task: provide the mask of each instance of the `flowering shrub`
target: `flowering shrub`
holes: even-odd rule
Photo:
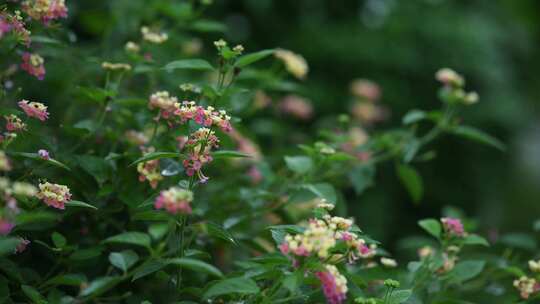
[[[0,5],[0,43],[8,52],[1,57],[2,116],[5,121],[0,134],[0,298],[7,303],[323,303],[468,303],[492,298],[538,300],[540,261],[529,260],[530,275],[518,267],[523,261],[490,245],[485,238],[473,232],[474,223],[458,210],[447,210],[441,219],[423,219],[418,224],[430,236],[405,239],[406,247],[418,253],[403,262],[347,215],[346,203],[373,185],[378,165],[393,163],[399,180],[414,202],[422,201],[424,182],[414,165],[434,158],[433,140],[445,135],[456,135],[501,149],[505,146],[494,137],[463,123],[460,113],[479,101],[478,93],[465,91],[465,78],[451,69],[442,69],[434,76],[440,83],[440,111],[411,110],[402,118],[403,126],[379,131],[374,128],[390,114],[381,102],[382,88],[367,79],[355,79],[350,86],[353,102],[350,113],[331,118],[333,127],[322,131],[318,140],[266,155],[263,142],[280,140],[253,136],[248,123],[256,113],[278,122],[289,119],[311,121],[317,112],[295,81],[309,78],[308,62],[300,55],[285,49],[252,50],[217,38],[213,44],[196,36],[219,25],[199,16],[211,1],[182,2],[183,14],[167,13],[167,5],[146,8],[162,12],[162,19],[141,19],[115,50],[80,50],[74,37],[68,42],[61,21],[72,11],[63,0],[13,1]],[[40,90],[53,89],[47,81],[49,67],[64,64],[78,65],[80,60],[86,60],[72,88],[63,88],[71,101],[65,104],[44,98],[34,102],[26,87],[12,89],[27,80]],[[196,25],[188,31],[174,27],[176,23]],[[64,51],[66,58],[53,55]]]

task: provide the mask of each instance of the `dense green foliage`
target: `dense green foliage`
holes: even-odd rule
[[[538,93],[526,91],[534,83],[518,71],[532,53],[531,38],[538,29],[531,2],[447,1],[271,1],[191,1],[157,0],[71,1],[51,0],[31,0],[0,3],[0,137],[0,303],[274,303],[534,303],[540,299],[540,261],[536,262],[538,218],[533,202],[539,190],[526,178],[538,173],[534,148],[521,147],[533,139],[524,131],[534,119],[524,99]]]

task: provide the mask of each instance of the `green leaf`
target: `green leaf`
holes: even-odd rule
[[[223,23],[210,20],[201,19],[193,22],[190,27],[192,30],[202,32],[222,32],[222,33],[227,31],[227,26]]]
[[[224,228],[216,223],[208,222],[207,221],[206,226],[209,235],[226,241],[235,245],[237,245],[236,241],[234,239],[232,234]]]
[[[200,272],[208,274],[219,278],[223,278],[223,273],[218,269],[212,265],[202,261],[190,258],[174,258],[166,261],[166,265],[173,265],[192,270],[196,272]]]
[[[43,161],[51,165],[53,165],[64,169],[68,171],[72,171],[69,167],[62,163],[52,158],[50,158],[47,160],[44,159],[36,153],[18,152],[9,153],[16,157],[18,156],[27,158],[40,161]]]
[[[456,135],[478,142],[487,145],[491,146],[501,151],[506,151],[506,145],[496,138],[488,134],[483,131],[470,126],[458,126],[451,129],[450,132]]]
[[[133,281],[153,273],[165,267],[167,265],[163,262],[158,260],[149,260],[137,268],[134,272],[132,280]]]
[[[139,232],[124,232],[126,233],[121,233],[121,234],[110,237],[103,241],[105,243],[113,243],[128,244],[142,246],[148,248],[150,248],[150,242],[151,242],[150,238],[147,234]]]
[[[428,116],[427,115],[424,111],[414,109],[410,111],[403,117],[402,122],[405,125],[415,123],[424,119]]]
[[[76,250],[73,254],[71,254],[69,258],[76,261],[85,260],[91,259],[100,256],[103,250],[104,249],[100,246],[96,246],[96,247],[81,249]]]
[[[404,303],[409,299],[412,294],[412,290],[408,289],[404,290],[396,290],[392,292],[388,300],[388,304],[399,304]]]
[[[80,274],[66,274],[64,275],[59,275],[52,278],[45,283],[45,285],[58,286],[56,285],[75,286],[79,287],[82,283],[86,282],[86,278],[84,275]]]
[[[144,211],[135,213],[132,217],[131,219],[135,221],[168,221],[171,217],[169,213],[163,211],[153,210],[147,210],[149,211]]]
[[[401,182],[405,187],[410,195],[414,203],[419,203],[423,196],[423,182],[421,177],[418,173],[413,167],[407,165],[401,164],[397,164],[397,173],[399,178]]]
[[[441,237],[442,229],[440,222],[434,219],[423,219],[418,222],[418,225],[421,227],[430,234],[434,236],[439,239]]]
[[[351,183],[357,195],[359,195],[374,184],[373,180],[374,180],[376,168],[375,166],[367,165],[359,165],[354,167],[349,171],[348,176]]]
[[[235,66],[241,68],[261,60],[273,54],[275,50],[271,49],[266,49],[268,50],[262,50],[257,52],[244,55],[240,57],[239,57],[235,64]]]
[[[77,90],[79,95],[91,101],[93,101],[99,103],[103,103],[109,98],[116,96],[116,92],[110,90],[106,90],[102,88],[94,87],[78,87]]]
[[[276,225],[266,228],[270,229],[272,237],[277,245],[279,245],[283,243],[284,239],[287,234],[299,234],[304,232],[305,228],[300,226],[294,225]]]
[[[38,292],[38,290],[33,287],[26,285],[21,285],[21,288],[25,295],[30,299],[32,303],[37,304],[44,304],[48,303],[44,297]]]
[[[102,277],[95,280],[90,283],[86,288],[81,291],[80,295],[84,297],[94,297],[99,295],[111,289],[121,282],[120,278],[116,276],[111,276],[107,277]]]
[[[312,169],[313,165],[313,162],[311,158],[306,156],[285,156],[284,158],[287,166],[289,169],[299,174],[304,174],[308,172]]]
[[[162,68],[168,71],[172,71],[178,69],[202,70],[214,70],[213,66],[211,64],[204,60],[200,59],[186,59],[182,60],[179,60],[171,62],[166,65]]]
[[[531,235],[523,233],[506,233],[500,237],[498,241],[502,244],[512,248],[518,248],[532,251],[536,250],[537,246],[537,242],[535,238]]]
[[[8,303],[10,302],[6,302],[10,299],[9,283],[8,279],[1,275],[0,276],[0,303]]]
[[[90,155],[81,155],[76,157],[80,167],[89,174],[101,185],[109,178],[110,174],[111,167],[107,161],[101,157]]]
[[[67,243],[67,241],[65,237],[64,236],[57,232],[53,232],[51,238],[53,242],[54,245],[58,248],[63,248]]]
[[[124,250],[126,251],[117,252],[113,252],[109,254],[109,260],[112,265],[116,267],[125,272],[139,260],[139,256],[134,251],[130,250]]]
[[[326,200],[327,203],[336,204],[337,200],[337,196],[336,192],[334,188],[331,184],[325,183],[321,183],[317,184],[310,184],[302,185],[302,187],[310,191],[318,197],[322,199]]]
[[[468,234],[464,239],[464,244],[471,245],[478,245],[489,246],[489,245],[488,241],[484,238],[478,235],[474,234]]]
[[[17,246],[20,244],[21,240],[18,238],[4,237],[0,237],[0,256],[8,255],[9,254],[13,254],[15,251]]]
[[[212,152],[212,155],[214,159],[225,158],[247,158],[252,157],[251,155],[243,153],[237,151],[227,150],[220,150],[218,151]]]
[[[485,261],[476,261],[470,260],[472,261],[467,261],[459,262],[448,274],[449,279],[453,282],[460,283],[471,279],[475,277],[481,273],[485,265]]]
[[[137,164],[142,162],[146,162],[151,160],[165,158],[173,158],[180,157],[180,154],[176,152],[153,152],[147,154],[131,163],[129,166],[133,166]]]
[[[260,290],[256,283],[252,279],[240,277],[236,278],[232,278],[221,280],[209,287],[203,295],[204,299],[214,298],[213,297],[231,294],[238,294],[242,295],[251,294],[256,294],[260,292]]]
[[[87,203],[80,201],[75,200],[71,200],[65,203],[65,205],[69,207],[77,207],[88,208],[92,209],[97,210],[98,208]]]

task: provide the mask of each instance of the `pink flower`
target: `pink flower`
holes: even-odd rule
[[[263,179],[264,178],[260,170],[254,165],[252,165],[249,169],[247,173],[250,179],[253,184],[259,184]]]
[[[41,103],[35,102],[30,102],[26,100],[21,100],[18,104],[20,108],[22,108],[28,117],[33,117],[43,121],[47,120],[48,118],[49,113],[47,111],[47,106]]]
[[[324,294],[329,304],[339,304],[345,301],[346,298],[347,286],[346,287],[347,282],[345,278],[340,274],[335,266],[331,265],[326,265],[327,271],[320,271],[315,274],[321,283]]]
[[[377,101],[381,97],[381,92],[379,86],[375,83],[369,80],[365,79],[357,79],[352,82],[350,87],[352,94],[356,96],[364,99],[371,102]]]
[[[36,20],[39,20],[46,25],[47,25],[53,20],[61,18],[66,18],[68,10],[65,4],[65,0],[27,0],[22,3],[22,10],[26,13],[32,18]]]
[[[22,59],[23,61],[21,64],[21,68],[30,74],[34,76],[40,80],[43,80],[46,72],[44,65],[44,60],[41,56],[37,54],[33,54],[26,52],[22,55]]]
[[[280,245],[279,246],[280,252],[285,255],[289,253],[289,246],[287,242],[284,242]]]
[[[463,225],[460,220],[461,219],[447,217],[445,218],[441,218],[441,221],[443,225],[444,230],[451,236],[454,236],[461,237],[465,236],[465,232],[463,226]]]
[[[47,150],[41,149],[39,151],[38,149],[38,154],[41,158],[45,160],[49,160],[50,159],[49,152]]]
[[[10,32],[12,27],[11,25],[6,18],[6,16],[2,15],[0,15],[0,38],[1,38],[6,34]]]
[[[9,234],[14,227],[15,225],[11,222],[3,218],[0,218],[0,235],[5,235]]]
[[[6,119],[6,129],[11,132],[17,132],[26,130],[26,124],[22,122],[22,120],[15,115],[11,114],[3,117]]]
[[[39,184],[39,191],[36,196],[43,201],[47,205],[59,209],[65,209],[65,203],[71,200],[71,195],[70,191],[68,187],[64,185],[54,184],[47,182]]]
[[[289,95],[284,97],[279,105],[279,109],[284,113],[291,115],[299,119],[304,120],[308,120],[312,117],[313,113],[313,108],[307,99],[296,95]]]
[[[170,214],[191,214],[192,210],[190,204],[193,199],[193,194],[191,191],[183,189],[177,187],[173,187],[167,190],[162,191],[155,201],[154,206],[157,209],[163,209],[167,210]]]

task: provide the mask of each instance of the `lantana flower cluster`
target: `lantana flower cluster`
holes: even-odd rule
[[[232,126],[230,122],[231,117],[227,115],[226,111],[222,110],[216,110],[212,105],[205,108],[196,104],[194,101],[187,101],[179,102],[177,97],[171,96],[169,92],[165,91],[160,91],[151,95],[149,99],[149,109],[159,109],[159,114],[158,118],[162,117],[167,120],[171,125],[175,123],[184,124],[191,120],[192,120],[196,123],[205,127],[218,126],[223,132],[229,132],[232,130]]]
[[[521,298],[525,299],[529,299],[531,296],[540,292],[540,281],[538,280],[540,273],[540,260],[529,260],[528,262],[529,270],[535,275],[531,276],[523,275],[513,281],[513,286],[519,291]]]
[[[274,53],[275,57],[283,62],[287,71],[297,78],[300,79],[304,79],[308,73],[309,69],[308,65],[304,57],[289,50],[283,49],[277,49]]]
[[[11,14],[3,10],[0,14],[0,39],[7,34],[12,33],[16,36],[18,41],[24,45],[24,46],[29,47],[31,42],[31,37],[30,39],[31,32],[27,29],[22,17],[20,11],[15,11],[15,13]]]
[[[22,56],[21,68],[29,74],[36,77],[40,80],[43,80],[46,72],[44,65],[44,59],[38,54],[25,52]]]
[[[62,18],[66,18],[68,10],[65,3],[65,0],[27,0],[22,2],[22,10],[32,18],[40,21],[46,25],[52,21],[56,19]]]
[[[59,209],[65,209],[65,203],[70,201],[72,196],[68,187],[64,185],[55,184],[47,182],[39,183],[39,191],[36,196],[43,201],[47,205]]]
[[[351,82],[350,90],[354,98],[354,101],[351,110],[352,116],[363,125],[370,125],[385,120],[388,116],[388,110],[379,104],[379,100],[382,94],[380,87],[373,81],[366,79],[356,79]]]
[[[287,234],[284,239],[284,242],[279,245],[280,251],[285,255],[291,256],[293,260],[293,265],[298,266],[309,257],[313,257],[318,259],[323,263],[325,271],[316,271],[315,274],[320,281],[323,287],[323,291],[329,303],[334,304],[342,303],[346,299],[347,285],[346,280],[332,263],[336,263],[345,259],[351,264],[360,258],[366,259],[374,257],[376,253],[376,245],[367,243],[364,239],[358,236],[353,230],[353,220],[326,214],[319,218],[313,218],[308,221],[306,229],[301,233],[295,235]],[[319,204],[318,208],[324,208],[331,209],[332,204]],[[338,245],[345,245],[345,251],[338,249]]]
[[[18,198],[30,198],[36,196],[38,190],[32,185],[25,182],[13,182],[6,176],[0,177],[0,203],[3,203],[0,206],[0,235],[8,235],[15,226],[15,217],[19,212],[17,201]],[[4,151],[0,150],[0,172],[6,173],[12,169],[12,163],[8,158]]]
[[[477,103],[479,98],[478,94],[475,92],[465,92],[464,88],[465,84],[465,80],[463,77],[453,70],[448,68],[444,68],[436,72],[435,78],[443,84],[443,89],[442,87],[439,93],[442,99],[446,102],[450,104],[456,104],[471,105]]]
[[[43,103],[35,102],[31,102],[27,100],[21,100],[18,104],[19,106],[25,113],[28,117],[32,117],[41,120],[39,121],[44,121],[48,119],[49,115],[47,111],[47,105],[46,107]]]
[[[159,159],[149,160],[150,161],[142,162],[137,164],[137,170],[139,174],[139,181],[141,182],[148,181],[151,187],[155,189],[160,181],[163,179],[163,176],[160,174]],[[143,156],[156,150],[152,147],[146,148],[142,147]]]
[[[155,209],[164,209],[168,212],[172,214],[192,214],[191,202],[193,201],[193,194],[191,191],[177,187],[172,187],[167,190],[161,191],[160,195],[156,199],[154,205]]]

